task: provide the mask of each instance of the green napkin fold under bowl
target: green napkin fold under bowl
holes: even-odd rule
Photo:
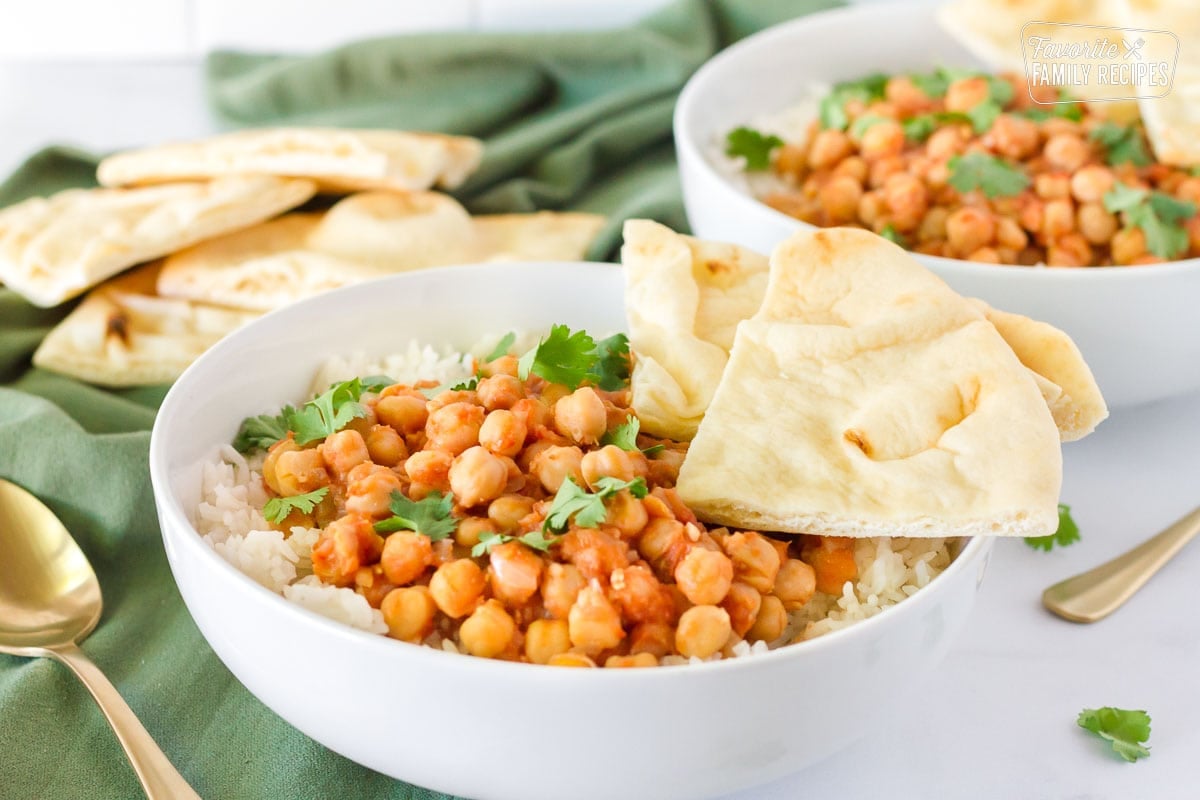
[[[482,167],[455,195],[476,213],[562,208],[604,213],[610,222],[591,252],[592,258],[614,257],[623,219],[646,216],[686,230],[671,140],[671,115],[677,94],[691,73],[720,48],[769,24],[839,4],[834,0],[678,0],[628,29],[558,34],[445,34],[400,36],[361,42],[310,57],[215,52],[208,59],[209,94],[214,110],[228,126],[317,125],[437,130],[479,136],[487,143]],[[83,648],[110,678],[170,758],[201,795],[212,800],[443,797],[372,772],[332,753],[286,724],[249,694],[211,652],[179,599],[160,542],[147,469],[148,433],[166,386],[110,392],[30,367],[30,358],[41,339],[71,308],[38,309],[0,287],[0,475],[32,490],[59,514],[82,545],[100,576],[106,614]],[[116,740],[85,691],[66,670],[50,661],[0,657],[0,797],[126,799],[142,795]],[[94,186],[94,156],[54,146],[33,156],[0,187],[0,206],[72,186]]]

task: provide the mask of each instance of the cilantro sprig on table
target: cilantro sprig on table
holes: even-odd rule
[[[233,441],[234,448],[243,453],[258,449],[266,449],[292,432],[298,445],[303,445],[324,438],[342,429],[354,419],[368,415],[366,409],[358,402],[364,392],[375,392],[395,382],[390,377],[379,375],[335,383],[325,392],[297,408],[290,405],[284,406],[278,415],[265,414],[244,419]]]
[[[1164,193],[1131,187],[1117,182],[1111,190],[1104,195],[1103,202],[1105,209],[1112,213],[1124,213],[1127,225],[1140,228],[1145,236],[1147,250],[1164,259],[1176,258],[1187,250],[1189,241],[1188,233],[1183,223],[1197,214],[1197,207],[1194,203],[1178,199]]]
[[[1066,547],[1080,540],[1080,534],[1078,526],[1071,516],[1069,505],[1059,503],[1058,507],[1059,523],[1055,533],[1040,537],[1025,537],[1025,543],[1036,550],[1051,551],[1055,546]]]
[[[1123,126],[1106,120],[1090,132],[1089,138],[1103,146],[1106,151],[1108,164],[1115,166],[1124,163],[1130,163],[1137,167],[1149,166],[1152,160],[1140,130],[1135,126]]]
[[[745,161],[745,169],[749,171],[766,170],[770,165],[770,156],[773,151],[784,144],[782,139],[774,135],[766,135],[756,130],[743,126],[730,131],[727,135],[725,153],[731,157],[742,157]]]
[[[531,374],[535,374],[552,383],[563,384],[574,391],[587,379],[602,389],[609,391],[619,389],[627,384],[629,377],[629,344],[625,334],[617,334],[597,342],[583,330],[572,332],[567,325],[554,325],[548,335],[518,360],[518,375],[523,381]]]
[[[304,514],[311,513],[318,503],[322,501],[328,493],[328,487],[322,487],[302,495],[273,497],[267,501],[262,512],[264,517],[271,523],[280,524],[294,511],[299,511]]]
[[[1030,178],[1018,168],[1001,158],[978,152],[973,152],[960,156],[954,156],[947,162],[950,171],[948,182],[953,188],[962,193],[979,190],[989,199],[1001,196],[1010,196],[1019,194],[1030,185]]]
[[[1129,710],[1112,707],[1103,707],[1095,709],[1083,709],[1077,719],[1078,726],[1098,735],[1109,742],[1113,750],[1125,760],[1131,762],[1150,755],[1149,748],[1143,744],[1149,739],[1151,730],[1151,719],[1145,710]]]
[[[412,530],[436,542],[446,538],[456,532],[458,520],[451,515],[453,504],[453,496],[435,491],[418,501],[413,501],[398,491],[392,491],[391,496],[390,509],[393,515],[374,524],[376,532],[389,533],[401,530]]]

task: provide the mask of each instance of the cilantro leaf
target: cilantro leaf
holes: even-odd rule
[[[303,445],[326,437],[342,429],[353,419],[367,416],[367,409],[357,402],[363,391],[362,379],[356,378],[352,380],[333,384],[329,390],[306,403],[298,410],[293,410],[286,415],[287,427],[295,433],[297,444]]]
[[[871,127],[877,124],[885,122],[894,121],[891,118],[876,114],[864,114],[856,119],[850,126],[850,134],[856,138],[861,138],[864,133]]]
[[[880,236],[894,243],[903,247],[905,243],[902,235],[897,232],[893,225],[889,223],[884,226],[879,232]]]
[[[1117,181],[1113,186],[1103,197],[1104,208],[1111,213],[1115,213],[1123,211],[1130,211],[1144,202],[1148,194],[1146,190],[1131,187]]]
[[[364,377],[359,379],[362,392],[371,392],[376,393],[388,386],[395,385],[396,381],[390,377],[385,375],[375,375]]]
[[[1013,100],[1014,94],[1014,89],[1012,84],[1002,78],[992,75],[987,75],[987,79],[989,87],[989,99],[1001,107],[1008,105]]]
[[[315,506],[322,501],[329,491],[328,487],[321,487],[309,493],[292,496],[275,497],[268,500],[263,509],[263,515],[270,523],[279,524],[295,509],[305,514],[311,513]]]
[[[725,154],[731,157],[741,157],[745,159],[745,169],[750,170],[766,170],[770,165],[770,155],[773,150],[783,145],[783,140],[774,135],[766,135],[756,130],[743,126],[730,131],[727,136]]]
[[[605,433],[601,440],[602,445],[615,445],[624,451],[637,451],[636,438],[640,429],[640,420],[635,416],[629,415],[626,422]]]
[[[432,399],[437,396],[446,391],[472,390],[477,388],[479,381],[479,376],[475,375],[467,378],[452,379],[435,387],[420,390],[428,399]]]
[[[483,360],[485,362],[490,362],[507,355],[516,338],[515,332],[510,331],[501,338],[494,348]]]
[[[542,527],[543,532],[560,533],[568,529],[572,516],[579,527],[596,527],[606,519],[607,511],[602,501],[627,488],[636,497],[646,497],[647,489],[644,479],[639,478],[626,482],[610,477],[598,479],[596,493],[590,493],[576,483],[569,475],[560,485]]]
[[[628,337],[624,334],[618,333],[597,342],[595,349],[595,363],[589,371],[589,375],[599,388],[606,391],[614,391],[622,388],[628,383],[630,375],[629,350]]]
[[[1078,103],[1055,103],[1052,109],[1037,108],[1033,107],[1010,112],[1017,115],[1039,123],[1054,118],[1062,118],[1074,121],[1080,121],[1083,117],[1083,107]]]
[[[412,530],[429,538],[435,542],[444,539],[455,532],[459,521],[451,515],[453,496],[449,494],[443,495],[437,491],[432,492],[420,501],[413,501],[398,491],[392,491],[390,507],[393,516],[376,523],[374,527],[377,532],[386,533],[402,530]]]
[[[548,552],[549,548],[558,542],[560,537],[554,536],[547,538],[543,532],[539,530],[526,533],[518,537],[487,531],[480,534],[478,543],[472,547],[471,552],[472,557],[480,557],[491,552],[498,545],[512,541],[517,541],[531,548],[544,552]]]
[[[1149,739],[1151,728],[1151,717],[1143,710],[1128,710],[1111,707],[1103,707],[1096,709],[1083,709],[1077,717],[1077,724],[1082,728],[1098,735],[1109,742],[1115,752],[1127,761],[1134,762],[1139,758],[1150,756],[1149,749],[1142,744]]]
[[[936,99],[945,95],[950,82],[941,72],[924,74],[912,74],[908,76],[912,83],[929,98]]]
[[[977,152],[973,152],[965,155],[952,157],[948,163],[950,171],[948,181],[951,186],[960,192],[967,192],[978,189],[989,199],[1001,196],[1017,195],[1030,185],[1030,178],[1017,168],[1000,158]]]
[[[1139,167],[1146,166],[1153,163],[1140,132],[1135,126],[1124,126],[1107,121],[1094,128],[1089,135],[1090,139],[1102,145],[1107,150],[1107,161],[1111,166],[1127,162]]]
[[[975,133],[982,134],[989,130],[1002,111],[1002,107],[998,103],[987,100],[977,104],[966,112]]]
[[[490,553],[493,548],[498,545],[511,540],[513,537],[491,531],[484,531],[479,536],[478,542],[472,547],[470,552],[471,556],[477,558]]]
[[[1180,225],[1168,222],[1156,213],[1151,202],[1131,210],[1128,223],[1141,229],[1145,236],[1147,249],[1152,253],[1164,259],[1176,258],[1187,250],[1189,239],[1187,231]]]
[[[1197,214],[1197,207],[1193,202],[1180,200],[1166,194],[1131,187],[1117,182],[1111,190],[1104,195],[1103,202],[1105,209],[1113,213],[1125,212],[1127,224],[1141,229],[1145,235],[1147,249],[1159,257],[1169,259],[1178,257],[1187,250],[1189,238],[1183,222]]]
[[[1167,194],[1155,191],[1150,193],[1148,200],[1150,207],[1158,217],[1167,223],[1174,224],[1185,221],[1196,215],[1197,207],[1193,202],[1179,199]]]
[[[1040,537],[1025,537],[1025,543],[1036,550],[1051,551],[1054,546],[1065,547],[1080,540],[1080,535],[1078,527],[1070,514],[1070,506],[1060,503],[1058,507],[1059,523],[1055,533]]]
[[[572,333],[567,325],[553,325],[549,334],[519,360],[519,377],[524,381],[531,372],[550,382],[562,384],[574,389],[578,387],[588,375],[594,364],[595,341],[583,330]]]
[[[663,451],[665,449],[665,445],[660,443],[644,449],[643,454],[648,457],[652,457]]]
[[[845,111],[845,104],[851,100],[858,100],[866,104],[884,98],[888,76],[881,73],[874,73],[856,81],[843,82],[835,85],[832,91],[821,100],[819,108],[819,117],[822,127],[828,129],[845,130],[849,123],[849,118]]]
[[[266,414],[244,419],[231,445],[239,452],[247,453],[257,449],[267,450],[278,441],[286,438],[288,431],[287,419],[296,409],[286,405],[279,415],[275,416]]]
[[[558,541],[558,537],[547,538],[542,530],[536,530],[524,534],[516,539],[521,543],[533,549],[545,552]]]

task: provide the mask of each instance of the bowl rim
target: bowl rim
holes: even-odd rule
[[[819,11],[776,24],[749,36],[724,49],[706,62],[689,78],[681,92],[674,110],[672,124],[677,151],[684,151],[688,157],[679,159],[682,169],[692,168],[717,181],[727,196],[716,199],[727,204],[732,200],[753,213],[776,224],[789,224],[800,230],[819,230],[819,227],[779,212],[747,193],[738,190],[711,162],[696,130],[684,123],[696,114],[693,109],[710,84],[721,84],[721,74],[727,63],[745,57],[749,53],[775,48],[812,27],[839,21],[843,18],[848,22],[866,18],[907,17],[917,13],[928,14],[930,26],[937,26],[932,14],[938,6],[927,3],[909,5],[900,3],[883,4],[867,3]],[[1172,260],[1157,264],[1110,267],[1043,267],[1004,269],[1016,265],[994,265],[959,259],[919,254],[906,250],[915,257],[934,262],[941,268],[971,275],[1014,275],[1043,274],[1051,281],[1072,280],[1080,274],[1089,275],[1084,280],[1130,280],[1129,275],[1168,275],[1200,268],[1200,257]]]
[[[614,673],[603,680],[636,680],[629,676],[664,675],[650,680],[676,679],[680,676],[766,667],[813,652],[862,639],[878,628],[881,620],[897,619],[900,614],[910,615],[936,601],[937,587],[947,585],[949,579],[987,557],[996,537],[967,537],[958,554],[931,582],[904,600],[850,626],[795,645],[786,645],[765,653],[696,664],[684,664],[689,669],[621,669],[571,670],[543,665],[484,659],[392,639],[383,634],[374,634],[324,616],[271,591],[224,559],[204,540],[171,488],[168,453],[175,429],[184,425],[181,416],[173,411],[182,397],[190,393],[193,376],[224,360],[236,360],[243,339],[255,337],[264,320],[277,320],[291,316],[306,317],[333,298],[359,296],[394,296],[412,276],[439,273],[448,286],[471,285],[469,275],[483,270],[495,272],[511,268],[543,268],[549,272],[561,272],[562,268],[581,268],[594,273],[614,265],[600,262],[511,262],[500,264],[468,264],[409,271],[335,289],[276,310],[246,324],[205,352],[175,381],[162,401],[151,432],[148,465],[161,533],[173,578],[178,583],[176,559],[199,559],[201,575],[216,575],[220,580],[251,589],[279,617],[293,621],[302,632],[313,629],[386,658],[432,658],[431,665],[455,664],[545,679],[554,674],[557,680],[593,680],[597,677],[569,679],[570,673]],[[216,442],[213,449],[227,443]]]

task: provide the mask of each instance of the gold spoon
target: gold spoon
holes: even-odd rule
[[[34,657],[52,657],[69,668],[85,685],[112,726],[149,800],[201,800],[168,760],[111,683],[75,645],[95,628],[101,615],[102,600],[98,579],[80,548],[53,512],[32,494],[0,478],[0,598],[0,653]]]
[[[1147,582],[1152,576],[1200,532],[1200,508],[1198,508],[1146,542],[1102,565],[1049,587],[1043,594],[1043,603],[1048,610],[1069,621],[1087,623],[1098,621],[1116,610]]]

